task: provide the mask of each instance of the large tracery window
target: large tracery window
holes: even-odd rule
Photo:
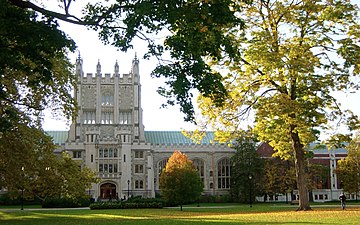
[[[202,182],[204,183],[204,169],[205,171],[204,165],[204,161],[200,159],[194,159],[193,162],[194,167],[196,168],[199,174],[199,176]]]
[[[166,166],[168,159],[164,159],[160,161],[159,160],[158,167],[158,174],[160,175],[161,174],[163,170]]]
[[[221,189],[229,189],[230,187],[230,159],[228,158],[224,158],[218,162],[218,188]]]

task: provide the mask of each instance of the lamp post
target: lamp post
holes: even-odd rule
[[[128,187],[128,200],[129,198],[129,188],[130,180],[127,181]]]
[[[22,173],[21,171],[22,181],[21,197],[21,210],[23,210],[24,200],[24,166],[22,166],[21,169]]]
[[[249,178],[249,196],[250,194],[249,201],[250,199],[249,203],[250,201],[250,207],[252,207],[252,178],[253,178],[251,174],[250,174],[248,178]]]

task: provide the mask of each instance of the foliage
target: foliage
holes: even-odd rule
[[[71,156],[67,153],[63,152],[62,156],[58,159],[50,166],[46,172],[50,176],[37,179],[34,184],[33,193],[40,193],[37,196],[44,199],[51,196],[68,198],[69,199],[76,199],[87,198],[86,189],[90,188],[91,184],[99,181],[96,177],[96,173],[86,167],[81,168],[79,162],[72,160]]]
[[[80,169],[80,165],[71,159],[69,155],[65,153],[60,157],[55,156],[53,152],[56,147],[53,143],[51,137],[45,135],[43,131],[33,126],[26,124],[18,123],[14,129],[3,132],[0,141],[0,169],[1,173],[0,182],[0,186],[6,188],[9,194],[14,197],[19,197],[19,190],[24,190],[24,194],[25,198],[30,199],[39,198],[44,200],[48,197],[64,197],[76,199],[85,196],[85,189],[89,187],[92,182],[96,182],[95,174],[87,168]]]
[[[26,117],[34,122],[38,122],[41,117],[41,113],[46,107],[50,107],[54,113],[64,113],[69,118],[73,116],[76,111],[74,101],[70,94],[71,89],[75,84],[75,80],[71,70],[72,67],[67,57],[67,52],[75,50],[75,45],[73,41],[66,36],[66,34],[58,29],[58,24],[51,17],[42,15],[30,10],[25,10],[15,6],[11,5],[10,1],[6,0],[0,2],[0,22],[1,26],[0,33],[0,133],[11,129],[18,120],[22,120]]]
[[[265,159],[264,173],[263,190],[265,193],[271,195],[288,193],[295,189],[296,189],[296,179],[295,174],[294,165],[288,161],[283,161],[278,158],[272,158],[270,159]]]
[[[134,201],[125,201],[127,202],[118,201],[97,202],[91,204],[90,207],[91,210],[102,209],[130,209],[149,208],[163,208],[164,203],[162,200],[158,199],[138,199]]]
[[[311,160],[308,166],[308,171],[309,179],[308,184],[309,190],[314,189],[327,189],[328,187],[328,181],[330,173],[329,168],[327,165],[318,164],[312,163]]]
[[[241,137],[237,139],[234,145],[234,148],[236,151],[235,155],[231,157],[231,194],[234,201],[239,202],[249,202],[251,196],[253,198],[252,203],[255,198],[260,193],[262,184],[261,182],[264,175],[263,166],[264,168],[263,161],[256,152],[257,148],[257,144],[253,138],[245,136],[241,136]],[[252,193],[250,197],[250,189]]]
[[[208,1],[198,0],[185,1],[181,0],[146,0],[134,1],[130,0],[87,3],[78,14],[71,14],[71,6],[77,2],[70,0],[63,0],[59,7],[53,11],[48,9],[46,2],[15,0],[6,1],[22,10],[30,9],[47,17],[50,21],[59,20],[88,27],[97,31],[100,39],[103,43],[112,45],[123,51],[133,47],[132,42],[136,37],[148,43],[148,51],[143,58],[154,56],[158,59],[159,64],[152,74],[156,77],[162,76],[167,78],[166,86],[159,88],[159,94],[169,97],[168,104],[179,103],[182,111],[187,114],[185,120],[192,120],[194,111],[191,100],[193,95],[188,90],[194,88],[208,97],[213,98],[219,105],[226,95],[226,91],[221,82],[222,78],[220,74],[212,69],[206,62],[207,58],[219,60],[226,55],[234,56],[237,50],[229,31],[235,28],[244,26],[242,20],[236,17],[235,14],[239,8],[235,1],[229,0],[212,0]],[[170,60],[163,58],[164,52],[166,57],[170,55]]]
[[[22,200],[21,201],[21,196],[18,196],[15,198],[7,193],[3,193],[5,194],[0,194],[0,205],[5,206],[7,206],[20,205]],[[23,202],[24,205],[41,205],[41,201],[38,199],[25,199]]]
[[[42,208],[69,208],[84,207],[88,207],[90,204],[90,198],[82,197],[84,198],[75,198],[77,199],[71,198],[48,198],[44,201],[42,203]]]
[[[338,161],[336,172],[338,176],[338,178],[342,183],[344,191],[348,192],[349,193],[358,193],[360,190],[360,144],[359,139],[360,141],[360,137],[358,134],[349,145],[347,148],[348,149],[348,153],[347,157],[342,159]]]
[[[251,5],[242,4],[242,11],[237,14],[243,19],[246,25],[245,30],[237,30],[232,33],[240,53],[234,58],[212,61],[213,68],[223,73],[226,80],[224,84],[228,92],[228,96],[222,107],[215,107],[213,100],[202,96],[199,100],[200,108],[206,124],[211,124],[214,130],[222,131],[226,135],[236,135],[243,127],[243,121],[254,115],[254,123],[253,132],[257,134],[260,141],[268,142],[274,149],[279,157],[288,159],[293,157],[294,161],[300,198],[299,209],[305,210],[310,208],[308,198],[306,179],[306,158],[305,150],[309,144],[318,138],[318,129],[334,131],[330,122],[335,121],[347,125],[350,131],[359,128],[359,118],[349,111],[343,111],[333,95],[338,91],[346,91],[358,87],[351,79],[360,73],[360,38],[358,12],[358,8],[345,0],[328,1],[324,0],[318,1],[307,0],[285,1],[272,0],[268,1],[255,0]],[[347,135],[338,135],[336,139],[341,137],[343,141]]]
[[[201,181],[197,171],[194,167],[192,163],[185,154],[178,151],[174,151],[174,152],[167,162],[165,169],[160,176],[160,186],[162,197],[168,202],[180,205],[182,211],[182,205],[189,202],[198,200],[203,189],[203,184]]]

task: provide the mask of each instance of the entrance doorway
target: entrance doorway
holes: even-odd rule
[[[111,183],[105,183],[100,186],[100,197],[103,199],[115,199],[116,197],[116,185]]]

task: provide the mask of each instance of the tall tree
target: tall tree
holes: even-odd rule
[[[263,160],[259,156],[256,151],[257,147],[256,143],[254,139],[246,136],[242,136],[237,139],[233,147],[236,151],[235,155],[231,157],[231,194],[234,200],[241,202],[249,202],[250,199],[254,200],[256,196],[260,193],[260,182],[263,178],[264,173],[263,168]]]
[[[0,132],[7,130],[11,130],[13,124],[20,120],[30,120],[35,124],[39,125],[41,113],[46,107],[50,107],[54,112],[63,113],[69,118],[73,116],[75,109],[74,101],[70,94],[71,89],[75,84],[75,80],[74,76],[71,72],[71,65],[67,57],[67,53],[74,50],[75,46],[74,42],[58,29],[58,25],[51,17],[40,15],[32,10],[24,10],[8,3],[10,2],[6,0],[0,2],[0,22],[1,26],[0,31]]]
[[[182,212],[182,205],[185,203],[197,201],[203,189],[203,184],[200,179],[199,175],[197,171],[191,162],[186,155],[176,150],[169,159],[166,165],[165,170],[161,173],[160,180],[160,187],[162,195],[168,202],[180,205]]]
[[[9,194],[18,198],[19,190],[23,190],[26,198],[37,198],[44,200],[48,197],[66,197],[75,199],[84,196],[86,190],[92,183],[97,181],[95,173],[86,168],[81,169],[79,164],[71,159],[68,154],[64,154],[60,158],[53,153],[56,148],[51,138],[35,126],[31,126],[27,124],[19,123],[14,130],[8,130],[3,132],[0,141],[0,186],[6,188]]]
[[[282,161],[278,158],[269,158],[265,160],[264,173],[263,188],[265,195],[287,194],[291,192],[296,188],[296,184],[295,173],[293,165],[288,161]]]
[[[192,0],[188,1],[178,0],[142,0],[136,1],[130,0],[87,3],[78,13],[72,14],[73,5],[80,2],[69,0],[58,0],[59,5],[57,9],[49,10],[48,2],[32,0],[5,0],[5,2],[17,7],[18,10],[33,11],[46,17],[53,21],[59,20],[88,27],[98,31],[100,40],[106,44],[110,44],[123,51],[133,47],[132,42],[134,38],[138,38],[148,43],[148,52],[143,56],[147,58],[154,56],[159,60],[159,64],[153,72],[153,76],[163,76],[167,78],[166,86],[159,89],[160,94],[169,97],[168,104],[179,103],[182,111],[187,114],[185,120],[193,120],[194,111],[191,100],[192,96],[189,90],[194,87],[206,96],[214,98],[214,102],[220,104],[227,92],[223,87],[220,74],[212,69],[206,64],[205,56],[220,60],[225,53],[233,56],[236,51],[230,35],[227,31],[236,27],[243,26],[242,21],[234,15],[239,6],[233,0]],[[164,52],[170,53],[171,59],[161,57]],[[162,38],[156,37],[160,32]]]
[[[355,137],[347,148],[348,149],[348,153],[347,157],[338,161],[336,172],[338,176],[338,178],[342,183],[344,191],[351,193],[359,193],[360,189],[360,136],[358,135],[359,136]]]
[[[298,210],[305,210],[310,209],[305,169],[306,155],[309,144],[317,139],[316,129],[327,130],[329,122],[338,120],[349,126],[350,130],[359,127],[359,118],[348,111],[342,111],[334,95],[338,91],[345,91],[355,86],[351,78],[360,73],[360,26],[357,14],[359,9],[348,0],[287,0],[283,1],[273,0],[254,0],[251,5],[243,5],[242,11],[237,15],[244,20],[247,29],[231,32],[241,53],[234,58],[211,62],[216,70],[226,73],[224,83],[229,94],[227,99],[223,106],[217,108],[211,99],[204,97],[199,100],[202,113],[205,117],[206,122],[213,125],[215,129],[234,134],[240,129],[244,119],[248,119],[248,115],[254,115],[254,125],[253,130],[261,141],[269,142],[279,156],[289,159],[290,151],[294,158],[297,182],[300,197]],[[344,134],[336,137],[346,137]]]

